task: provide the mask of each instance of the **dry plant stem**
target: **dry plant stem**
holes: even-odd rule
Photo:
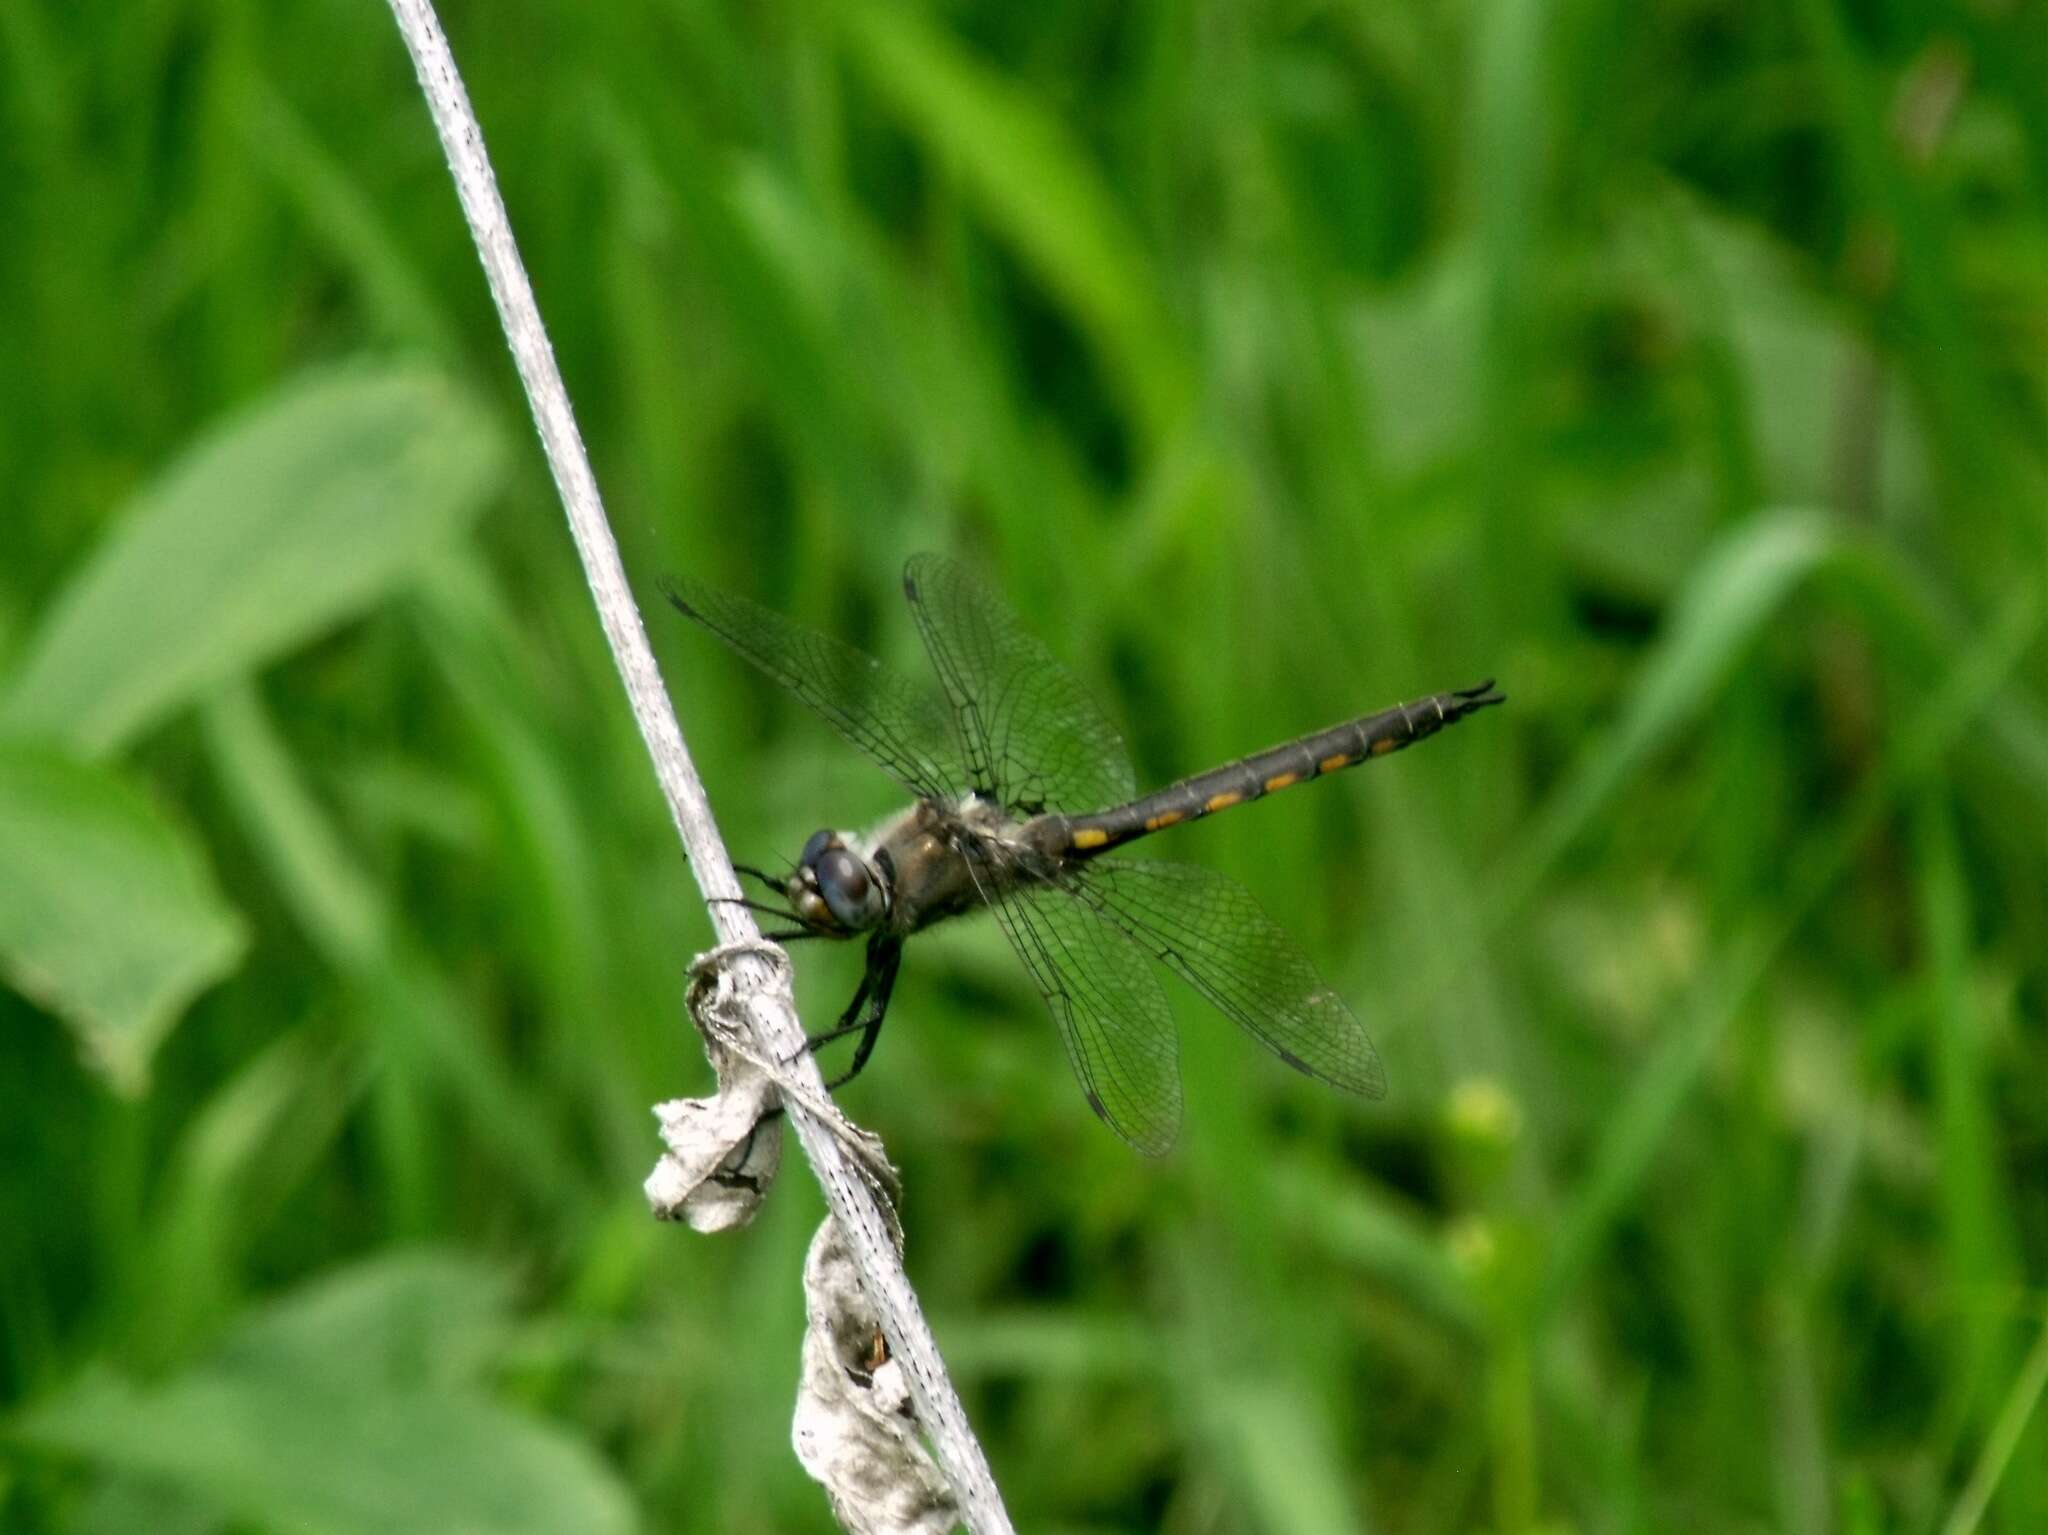
[[[607,640],[700,888],[707,898],[740,896],[741,891],[674,715],[628,584],[566,394],[485,153],[482,134],[429,0],[389,0],[433,117],[559,491]],[[801,1145],[846,1236],[895,1356],[905,1368],[918,1414],[970,1528],[982,1535],[1012,1529],[987,1465],[944,1368],[875,1196],[822,1121],[797,1101],[787,1106]],[[783,1060],[800,1052],[804,1038],[790,995],[765,961],[743,957],[736,961],[739,981],[752,992],[751,1016],[763,1051]],[[709,906],[714,926],[723,944],[758,943],[757,927],[746,908],[721,899]],[[822,1083],[813,1060],[805,1055],[795,1066],[822,1095]]]

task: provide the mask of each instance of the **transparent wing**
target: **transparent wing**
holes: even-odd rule
[[[1176,1140],[1182,1112],[1177,1036],[1166,996],[1143,953],[1059,886],[1039,885],[997,892],[989,903],[998,922],[1025,965],[1057,1023],[1069,1060],[1092,1108],[1120,1136],[1145,1155],[1163,1155]]]
[[[944,701],[856,649],[747,600],[686,577],[669,576],[662,583],[662,591],[679,611],[698,622],[824,717],[845,737],[911,792],[923,798],[946,799],[966,786]]]
[[[905,566],[905,590],[928,652],[953,710],[969,783],[1007,807],[1032,814],[1041,809],[1087,812],[1122,804],[1136,795],[1129,753],[1117,729],[1079,681],[1021,623],[1005,601],[956,560],[921,553]]]
[[[1176,972],[1209,1001],[1289,1065],[1340,1088],[1374,1099],[1385,1095],[1385,1070],[1362,1025],[1293,939],[1264,913],[1251,893],[1233,879],[1195,865],[1096,858],[1067,876],[1068,889],[1105,921]]]

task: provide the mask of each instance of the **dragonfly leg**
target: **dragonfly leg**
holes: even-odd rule
[[[866,967],[860,984],[848,1006],[834,1027],[808,1036],[802,1053],[816,1053],[829,1044],[864,1030],[863,1010],[874,987],[877,975],[875,944],[880,940],[871,940]]]
[[[773,876],[756,866],[742,863],[734,863],[733,867],[736,873],[756,879],[777,895],[786,895],[786,882]]]
[[[808,1037],[801,1053],[815,1053],[828,1044],[857,1033],[861,1036],[848,1070],[824,1083],[828,1093],[850,1081],[864,1068],[877,1040],[900,964],[902,939],[877,933],[869,942],[866,966],[860,986],[839,1021],[830,1029]],[[762,1115],[762,1122],[779,1117],[786,1109],[779,1103]]]
[[[870,943],[868,954],[868,974],[863,988],[868,991],[866,1015],[859,1024],[861,1036],[847,1070],[826,1084],[828,1090],[834,1090],[850,1081],[862,1071],[873,1050],[886,1014],[900,964],[902,944],[900,939],[878,935]]]
[[[811,1054],[838,1040],[858,1033],[861,1037],[848,1070],[825,1084],[829,1092],[857,1076],[872,1052],[883,1021],[900,962],[902,944],[900,938],[878,934],[869,941],[866,967],[859,988],[835,1027],[807,1037],[805,1049]]]
[[[714,897],[707,897],[707,904],[734,904],[785,921],[801,921],[795,912],[744,897]]]

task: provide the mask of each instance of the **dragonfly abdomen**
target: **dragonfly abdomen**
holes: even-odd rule
[[[1471,689],[1441,693],[1328,728],[1179,781],[1126,804],[1092,814],[1065,818],[1069,850],[1082,856],[1106,850],[1174,825],[1182,824],[1411,745],[1479,709],[1504,701],[1490,680]]]

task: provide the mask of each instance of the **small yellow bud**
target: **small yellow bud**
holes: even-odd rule
[[[1446,1233],[1446,1244],[1452,1260],[1468,1274],[1479,1275],[1491,1269],[1499,1255],[1499,1246],[1496,1232],[1492,1223],[1480,1217],[1466,1216],[1453,1223]]]
[[[1494,1078],[1467,1078],[1456,1085],[1449,1095],[1446,1117],[1449,1128],[1459,1139],[1492,1147],[1503,1147],[1517,1141],[1522,1128],[1522,1114],[1519,1106],[1503,1085]]]

